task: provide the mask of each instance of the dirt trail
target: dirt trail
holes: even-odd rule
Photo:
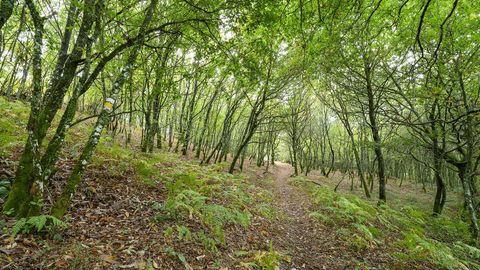
[[[291,262],[285,262],[281,265],[281,269],[348,269],[348,264],[344,263],[349,260],[343,256],[342,247],[334,236],[332,229],[321,226],[318,221],[314,221],[309,217],[309,213],[313,210],[313,206],[307,194],[298,188],[288,184],[288,179],[292,173],[292,168],[289,164],[276,163],[276,169],[273,190],[275,197],[274,204],[283,212],[275,226],[275,232],[273,240],[274,248],[278,250],[282,253],[291,257]]]

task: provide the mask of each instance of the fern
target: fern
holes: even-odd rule
[[[24,229],[27,220],[26,218],[22,218],[18,220],[17,220],[12,228],[12,237],[14,237],[18,234]]]
[[[182,225],[177,225],[176,227],[178,235],[178,239],[181,241],[188,241],[192,240],[192,234],[188,228]]]
[[[410,232],[405,234],[405,240],[398,242],[408,248],[409,254],[407,255],[402,255],[406,258],[428,260],[432,263],[443,267],[447,269],[453,270],[458,269],[468,269],[462,261],[455,257],[452,251],[449,247],[438,242],[437,241],[428,239],[418,235],[414,232]]]
[[[404,253],[396,253],[398,257],[406,260],[427,261],[444,269],[480,269],[480,249],[464,244],[472,240],[469,235],[468,224],[462,221],[444,217],[433,218],[420,209],[410,206],[404,207],[399,210],[394,209],[387,205],[375,206],[364,200],[352,195],[340,195],[325,187],[320,187],[309,185],[307,190],[315,203],[320,209],[315,212],[310,213],[309,217],[328,224],[341,224],[341,228],[336,231],[338,236],[354,248],[361,250],[369,246],[387,242],[386,240],[398,236],[398,232],[404,232],[402,241],[397,241],[397,244],[408,251]],[[295,185],[303,186],[302,179],[294,179],[290,182]]]
[[[53,216],[47,215],[41,215],[37,216],[33,216],[28,218],[22,218],[16,221],[16,222],[12,228],[12,237],[16,237],[18,234],[22,233],[27,234],[37,232],[35,233],[39,233],[45,230],[48,232],[52,232],[57,229],[62,228],[66,228],[67,224]]]
[[[206,250],[216,253],[218,253],[217,242],[216,240],[207,236],[204,231],[199,231],[201,232],[196,233],[196,237],[204,246]]]
[[[325,214],[318,212],[311,212],[309,215],[310,218],[313,218],[318,220],[328,225],[332,225],[333,226],[335,225],[335,221],[332,218]]]
[[[288,258],[280,253],[274,250],[272,244],[272,242],[270,242],[269,249],[268,251],[260,252],[255,255],[254,259],[256,264],[257,264],[262,268],[260,269],[271,270],[278,270],[280,265],[280,261],[283,260],[288,260]]]
[[[462,262],[467,265],[472,269],[480,269],[480,249],[466,244],[461,242],[456,242],[453,246],[453,253],[459,258],[461,258]]]
[[[9,193],[11,188],[11,184],[10,182],[6,180],[2,180],[1,182],[0,180],[0,198],[5,198],[7,197]]]
[[[188,263],[185,258],[184,254],[176,251],[171,247],[166,247],[165,250],[166,253],[171,256],[174,257],[178,258],[182,263],[184,266],[186,270],[192,270],[192,268]]]
[[[47,216],[43,215],[39,216],[36,216],[32,217],[27,220],[27,224],[31,225],[35,228],[37,232],[39,232],[45,227],[47,220]]]

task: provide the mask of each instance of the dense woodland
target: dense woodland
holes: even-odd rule
[[[429,194],[428,215],[441,219],[449,203],[449,215],[467,224],[472,250],[480,238],[480,135],[480,2],[471,0],[305,0],[291,1],[167,0],[121,1],[99,0],[0,0],[0,93],[7,101],[28,103],[30,109],[18,140],[14,170],[4,186],[3,214],[17,220],[40,216],[59,221],[69,213],[72,200],[82,189],[86,171],[96,157],[99,143],[107,138],[124,148],[146,153],[166,152],[175,153],[200,165],[226,164],[224,171],[236,176],[249,167],[267,172],[276,170],[275,160],[291,164],[291,178],[315,176],[311,188],[336,175],[334,189],[344,184],[380,208],[390,205],[389,183],[401,191],[404,185],[413,185],[419,194]],[[70,148],[67,136],[72,136],[76,151],[69,156],[71,167],[59,180],[58,173],[62,169],[65,152]],[[86,136],[71,132],[79,126]],[[7,126],[0,130],[4,134],[12,127]],[[54,185],[57,192],[53,195],[50,191]]]

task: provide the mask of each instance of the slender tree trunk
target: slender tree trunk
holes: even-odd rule
[[[138,39],[137,44],[130,53],[124,67],[121,70],[113,85],[110,93],[110,97],[106,99],[103,108],[85,147],[82,152],[79,159],[75,165],[72,174],[67,180],[67,185],[55,203],[51,211],[52,215],[58,218],[62,217],[68,209],[71,200],[79,184],[84,171],[92,156],[100,139],[100,137],[105,126],[109,123],[114,104],[118,94],[121,90],[124,84],[126,79],[132,71],[134,65],[145,37],[147,29],[152,19],[158,0],[152,0],[150,3],[143,22],[139,30],[141,37]]]
[[[188,151],[189,143],[190,143],[193,125],[194,116],[194,112],[198,90],[198,80],[196,77],[194,80],[193,92],[190,101],[189,106],[187,114],[188,117],[184,140],[182,150],[182,155],[186,156]]]
[[[217,87],[212,96],[207,106],[207,111],[206,109],[205,117],[203,122],[202,129],[199,136],[198,147],[197,146],[195,157],[199,158],[203,143],[205,139],[205,135],[208,127],[208,123],[213,105],[214,102],[217,96],[220,91],[220,87]]]
[[[368,98],[368,114],[369,122],[372,133],[374,144],[374,150],[377,160],[378,169],[379,185],[379,203],[386,203],[386,187],[385,168],[385,164],[383,155],[382,150],[382,143],[378,126],[377,121],[375,99],[373,91],[373,87],[371,81],[371,68],[365,60],[365,73],[367,85],[366,89]]]
[[[27,141],[16,171],[14,184],[5,203],[3,209],[6,214],[14,215],[22,217],[27,215],[29,208],[30,196],[29,192],[32,187],[31,176],[35,166],[40,166],[37,156],[39,148],[39,137],[36,133],[38,122],[38,113],[40,110],[40,106],[42,90],[42,44],[44,22],[37,10],[35,5],[32,0],[25,0],[30,12],[35,28],[34,37],[33,60],[32,59],[33,69],[33,89],[31,101],[31,110],[27,126],[28,134]],[[43,193],[43,186],[40,182],[36,184],[33,189],[39,189],[39,192]]]

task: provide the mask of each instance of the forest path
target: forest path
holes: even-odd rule
[[[327,228],[323,226],[317,221],[313,220],[308,216],[314,207],[308,195],[300,189],[289,184],[288,180],[292,172],[292,168],[289,164],[279,163],[277,161],[273,187],[274,199],[273,204],[281,210],[279,220],[274,224],[273,247],[284,255],[288,255],[292,260],[289,262],[284,261],[280,268],[289,270],[312,269],[345,269],[345,261],[348,258],[343,258],[345,253],[331,228]]]

